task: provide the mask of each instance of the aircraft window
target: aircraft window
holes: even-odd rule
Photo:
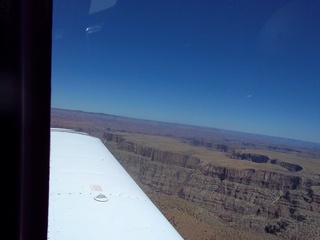
[[[75,1],[53,0],[52,57],[52,108],[75,110],[156,121],[236,131],[232,134],[249,133],[270,136],[294,140],[305,141],[319,149],[320,139],[320,13],[320,1],[278,0],[261,1],[257,0],[205,0],[201,1],[187,0],[101,0]],[[270,193],[274,198],[268,205],[274,221],[266,223],[263,233],[278,235],[290,228],[290,221],[302,223],[309,221],[302,211],[310,209],[319,213],[315,195],[320,196],[319,180],[301,179],[299,173],[309,174],[303,164],[294,164],[297,154],[301,157],[304,153],[288,148],[282,149],[277,146],[269,146],[268,151],[276,151],[279,155],[272,157],[264,153],[227,152],[229,147],[219,143],[219,155],[231,159],[241,159],[243,164],[269,164],[276,171],[285,172],[280,181],[290,181],[290,186],[276,193],[280,184],[272,185],[270,176],[259,183],[265,189],[272,186],[274,191]],[[247,187],[241,196],[227,188],[227,170],[214,180],[224,184],[219,191],[253,202],[265,200],[249,195]],[[274,207],[283,200],[291,204],[311,204],[298,214],[294,207],[286,210],[290,220],[282,218],[285,210]],[[253,181],[249,176],[258,170],[250,168],[233,178],[247,186]],[[191,138],[182,140],[210,150],[209,144]],[[294,154],[288,164],[279,157],[282,150]],[[307,195],[298,195],[299,187],[302,182],[308,182]],[[254,211],[258,219],[263,214],[269,214],[268,210],[259,207]],[[180,200],[189,197],[186,189],[182,188],[178,193]],[[101,194],[93,198],[98,201],[107,201],[112,197]],[[218,217],[232,225],[234,218],[222,214]],[[226,201],[221,208],[230,209],[234,206]],[[283,176],[288,172],[294,176],[289,180]],[[247,211],[241,205],[236,211]],[[208,176],[213,167],[208,163]],[[255,219],[249,225],[254,229]],[[206,220],[214,218],[208,213]],[[180,212],[172,208],[166,212],[171,215],[170,210]],[[246,145],[242,150],[253,146]]]

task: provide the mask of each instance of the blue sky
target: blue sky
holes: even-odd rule
[[[213,127],[316,142],[320,142],[320,17],[318,13],[320,2],[316,1],[272,0],[268,1],[246,0],[213,1],[143,0],[132,1],[126,0],[119,0],[115,6],[99,13],[88,15],[88,6],[71,5],[58,0],[54,1],[52,79],[52,107],[89,111],[146,119]],[[94,27],[97,31],[86,34],[86,27]]]

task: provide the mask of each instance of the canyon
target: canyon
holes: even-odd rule
[[[150,137],[148,143],[141,144],[126,140],[127,134],[117,134],[105,132],[103,141],[145,192],[152,192],[185,200],[199,206],[202,210],[211,214],[215,220],[235,229],[249,229],[262,235],[268,234],[290,239],[310,239],[320,237],[320,229],[318,225],[320,218],[320,195],[316,190],[320,185],[319,175],[312,176],[298,173],[304,170],[300,165],[269,158],[264,155],[245,153],[237,153],[225,154],[224,160],[229,159],[228,167],[214,160],[215,156],[211,161],[185,153],[179,149],[175,151],[153,147],[151,143],[154,137]],[[235,164],[239,161],[248,163],[244,166]],[[176,146],[180,144],[188,144],[177,141]],[[130,135],[130,139],[139,137]],[[210,226],[210,219],[206,219]],[[230,160],[235,163],[230,165]],[[258,165],[263,163],[263,167]],[[272,169],[268,166],[277,168]]]

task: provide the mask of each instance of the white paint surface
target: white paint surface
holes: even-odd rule
[[[48,239],[53,240],[71,240],[130,239],[159,239],[164,240],[183,239],[138,186],[98,138],[64,129],[51,129],[50,177],[49,202],[49,216]],[[94,199],[100,194],[104,194],[108,201],[98,201]]]

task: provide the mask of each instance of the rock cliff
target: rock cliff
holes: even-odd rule
[[[292,172],[295,172],[300,171],[303,169],[300,165],[284,162],[277,159],[270,159],[269,157],[262,155],[258,154],[242,153],[238,153],[234,151],[229,158],[236,159],[251,161],[257,163],[268,163],[280,166]]]
[[[142,145],[128,141],[122,136],[111,133],[104,133],[104,139],[105,143],[127,170],[145,191],[151,191],[177,197],[196,204],[207,211],[213,213],[215,217],[229,226],[250,228],[256,231],[281,236],[285,238],[305,239],[306,235],[308,239],[315,239],[320,236],[320,195],[313,190],[320,186],[320,182],[295,172],[302,170],[302,166],[284,162],[261,155],[231,153],[230,157],[236,161],[242,160],[272,164],[285,168],[288,172],[274,172],[266,170],[249,169],[242,169],[220,166],[214,163],[207,163],[198,158],[178,152],[172,152]],[[223,152],[226,148],[220,146]]]

